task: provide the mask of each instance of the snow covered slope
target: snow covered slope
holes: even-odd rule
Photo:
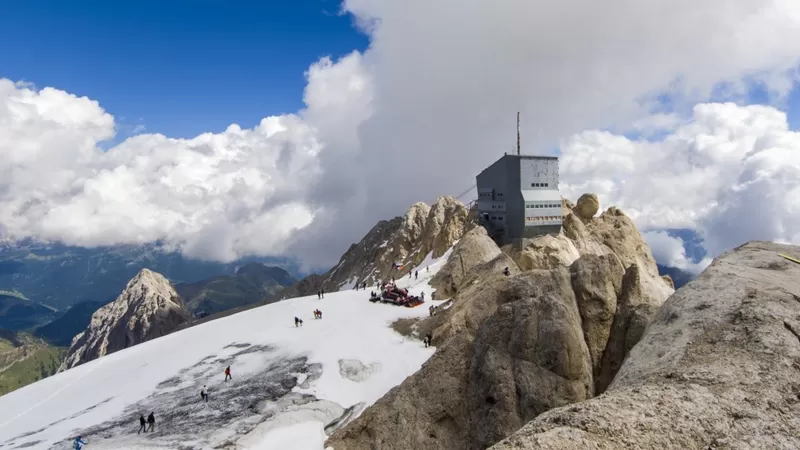
[[[404,338],[388,326],[398,318],[428,315],[429,301],[415,309],[368,302],[369,291],[349,291],[293,299],[232,315],[118,351],[0,397],[0,449],[24,447],[30,449],[69,448],[71,439],[82,433],[88,449],[151,448],[261,448],[324,449],[325,426],[329,432],[358,416],[361,411],[417,370],[434,352],[415,339]],[[447,253],[437,260],[428,257],[419,268],[420,280],[398,279],[400,287],[409,287],[412,294],[431,293],[428,281],[446,260]],[[139,416],[155,412],[155,432],[137,434]],[[209,402],[202,402],[199,393],[203,384],[209,387]],[[224,382],[224,368],[231,365],[232,380]],[[322,320],[314,320],[312,311],[318,308],[323,312]],[[304,319],[302,327],[294,327],[294,316]]]

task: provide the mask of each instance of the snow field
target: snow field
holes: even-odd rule
[[[369,290],[347,290],[325,294],[321,300],[315,295],[282,301],[212,321],[108,355],[0,397],[0,444],[10,447],[26,443],[30,449],[47,448],[74,437],[77,432],[122,415],[126,408],[158,392],[173,391],[192,386],[185,376],[200,377],[208,387],[211,400],[223,383],[225,367],[198,363],[211,357],[229,357],[249,346],[272,346],[277,352],[254,352],[237,355],[231,367],[234,384],[241,375],[259,375],[279,354],[291,358],[306,356],[309,364],[321,364],[323,373],[304,388],[296,387],[295,392],[338,404],[344,409],[361,403],[354,417],[416,371],[434,352],[434,348],[425,348],[420,341],[403,337],[392,330],[390,324],[400,318],[428,316],[428,306],[442,303],[429,301],[432,290],[427,282],[444,263],[449,253],[435,260],[429,255],[419,267],[419,280],[407,277],[396,281],[415,295],[425,291],[426,303],[415,308],[369,303]],[[330,407],[321,414],[319,409],[298,407],[270,418],[243,435],[237,430],[218,430],[219,434],[242,440],[238,448],[286,448],[323,450],[326,437],[323,428],[330,419]],[[135,435],[138,416],[130,416],[133,434],[108,438],[84,435],[91,448],[113,448],[124,443],[124,448],[169,448],[168,443]],[[340,360],[355,360],[371,369],[356,377],[340,375]],[[323,319],[315,320],[311,311],[318,308],[323,312]],[[303,326],[294,327],[294,316],[304,320]],[[350,372],[361,365],[344,362]],[[158,428],[160,411],[155,410]],[[199,403],[199,387],[196,394]]]

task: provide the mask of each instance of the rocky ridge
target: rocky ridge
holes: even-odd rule
[[[475,225],[469,219],[468,209],[453,196],[444,196],[438,198],[432,206],[420,202],[411,206],[404,216],[380,222],[373,227],[360,242],[351,246],[342,257],[337,265],[317,279],[317,289],[321,288],[328,292],[351,287],[358,283],[367,282],[368,285],[375,285],[379,280],[402,276],[421,263],[429,254],[434,258],[440,257],[469,229]],[[393,270],[392,266],[396,262],[405,266],[399,270]]]
[[[89,326],[74,338],[60,370],[65,370],[86,362],[114,352],[172,332],[180,325],[191,320],[192,317],[173,287],[165,277],[148,269],[142,269],[135,277],[131,279],[116,300],[98,309],[92,316]]]
[[[336,450],[381,448],[390,449],[434,448],[453,449],[484,449],[517,431],[527,422],[553,408],[584,401],[604,392],[632,347],[639,340],[647,324],[667,297],[674,292],[670,281],[659,276],[652,254],[631,220],[616,208],[609,208],[598,217],[596,196],[584,195],[576,206],[564,201],[565,219],[564,234],[535,238],[522,249],[508,246],[500,250],[481,227],[470,230],[459,239],[447,263],[431,281],[439,298],[453,297],[453,306],[417,324],[418,330],[431,330],[437,351],[421,370],[405,380],[345,428],[332,435],[327,444]],[[507,266],[511,275],[502,275]]]
[[[692,449],[800,448],[800,265],[780,257],[780,252],[800,259],[800,248],[766,242],[751,242],[717,258],[702,274],[668,299],[649,324],[644,334],[620,368],[612,384],[603,395],[585,402],[553,409],[540,415],[510,437],[491,448],[497,450],[542,449]]]

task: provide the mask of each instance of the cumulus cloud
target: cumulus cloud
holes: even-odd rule
[[[680,237],[671,235],[665,231],[649,231],[642,234],[651,249],[654,257],[659,264],[680,269],[695,275],[699,274],[703,270],[711,263],[711,258],[706,257],[699,261],[695,261],[687,255],[684,241]]]
[[[726,104],[698,104],[691,119],[658,141],[634,140],[602,131],[589,131],[570,137],[562,147],[562,191],[572,198],[587,190],[598,193],[602,203],[618,205],[632,217],[640,228],[651,230],[661,228],[688,228],[696,230],[703,239],[706,250],[713,256],[752,239],[800,243],[800,133],[789,130],[786,114],[772,107],[759,105],[741,106]],[[650,243],[665,244],[666,235],[651,235]]]
[[[785,115],[772,108],[699,103],[714,97],[739,99],[754,82],[779,98],[793,87],[800,58],[800,3],[793,0],[695,1],[574,0],[554,3],[510,0],[491,2],[449,2],[346,0],[342,6],[370,36],[370,48],[335,61],[325,58],[310,65],[304,99],[307,106],[296,114],[267,118],[251,130],[232,125],[225,132],[181,140],[154,134],[135,135],[104,153],[97,145],[118,130],[113,117],[94,101],[49,88],[40,91],[5,80],[0,82],[0,222],[6,235],[39,237],[84,245],[165,241],[191,255],[225,260],[248,254],[290,254],[318,268],[331,264],[378,220],[401,214],[412,202],[459,193],[474,183],[475,173],[515,146],[515,112],[522,113],[523,152],[535,153],[561,146],[565,193],[573,197],[585,191],[599,192],[603,201],[621,205],[645,228],[690,227],[701,230],[711,249],[721,249],[738,239],[755,235],[798,239],[790,219],[798,207],[765,194],[791,187],[792,168],[774,165],[775,158],[788,156],[797,138],[787,128]],[[769,215],[771,226],[759,227],[753,215],[739,216],[755,207]],[[630,131],[644,137],[636,141],[622,136]],[[670,111],[659,102],[668,96]]]

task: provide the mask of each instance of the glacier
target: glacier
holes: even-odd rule
[[[351,420],[418,369],[435,352],[416,339],[404,337],[389,327],[397,319],[428,316],[428,306],[443,304],[446,298],[411,308],[368,302],[370,286],[366,290],[330,292],[321,300],[316,295],[289,299],[208,322],[104,356],[0,397],[0,448],[52,449],[71,448],[71,442],[80,434],[87,443],[86,449],[128,449],[283,448],[324,450],[327,435]],[[405,276],[397,282],[415,295],[432,293],[428,281],[446,261],[449,252],[438,259],[428,258],[419,267],[419,281]],[[157,424],[153,433],[137,433],[139,414],[147,415],[154,411]],[[208,387],[209,402],[201,401],[200,390],[203,385]],[[231,366],[232,380],[224,381],[224,368]],[[323,311],[323,319],[313,319],[314,309]],[[295,316],[305,321],[299,328],[294,325]]]

